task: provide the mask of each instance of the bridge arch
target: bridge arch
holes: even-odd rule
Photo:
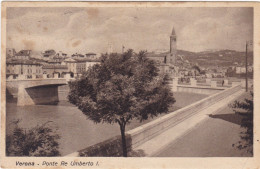
[[[17,105],[20,106],[30,105],[41,104],[51,104],[56,103],[59,101],[58,96],[58,87],[62,85],[66,85],[67,83],[66,79],[27,79],[25,80],[17,80],[7,81],[7,90],[13,91],[17,91]],[[15,96],[15,93],[11,94]]]

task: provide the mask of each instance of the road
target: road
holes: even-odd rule
[[[178,139],[172,142],[160,151],[153,155],[157,157],[245,157],[252,156],[245,150],[239,150],[233,145],[240,140],[240,132],[245,129],[240,128],[241,116],[237,115],[233,111],[229,106],[225,106],[223,109],[213,114],[209,113],[207,118],[191,130]],[[244,98],[246,94],[244,94],[238,99],[240,100]]]

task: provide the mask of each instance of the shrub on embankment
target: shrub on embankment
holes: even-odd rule
[[[79,151],[79,156],[84,157],[94,156],[97,157],[118,157],[123,156],[122,149],[122,143],[121,136],[116,136],[112,138],[96,144],[89,147],[85,149]],[[126,135],[126,139],[127,147],[128,151],[131,151],[131,137],[128,135]]]
[[[59,141],[60,137],[55,131],[52,126],[47,125],[51,122],[49,121],[41,125],[38,125],[32,128],[28,129],[21,128],[18,124],[20,120],[18,120],[12,123],[14,128],[13,129],[10,134],[7,134],[6,139],[6,155],[9,156],[43,156],[47,157],[54,156],[58,156],[60,155],[59,148],[59,144],[58,139]]]

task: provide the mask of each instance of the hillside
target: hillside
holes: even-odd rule
[[[211,51],[195,52],[191,52],[182,50],[178,50],[177,52],[178,58],[182,58],[182,60],[187,60],[192,64],[197,64],[204,67],[217,66],[225,66],[225,67],[234,65],[237,63],[236,62],[240,65],[245,65],[245,52],[240,52],[232,50],[225,50]],[[251,65],[252,65],[253,61],[253,52],[249,52],[248,55],[248,64]]]

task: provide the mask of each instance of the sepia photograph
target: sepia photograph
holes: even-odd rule
[[[1,128],[4,144],[3,154],[6,158],[17,157],[58,157],[67,158],[90,157],[125,157],[122,159],[143,159],[143,157],[151,157],[155,160],[169,158],[207,158],[218,157],[255,158],[254,119],[254,76],[255,72],[254,53],[254,7],[250,6],[191,7],[157,6],[150,7],[144,6],[94,6],[90,5],[82,6],[53,6],[39,5],[27,6],[19,5],[5,6],[4,34],[2,33],[2,75],[1,79],[2,105],[1,115],[3,124]],[[13,165],[17,167],[39,166],[44,167],[63,165],[47,161],[37,163],[16,160]],[[99,166],[99,161],[85,161],[70,160],[68,166],[73,167]]]

